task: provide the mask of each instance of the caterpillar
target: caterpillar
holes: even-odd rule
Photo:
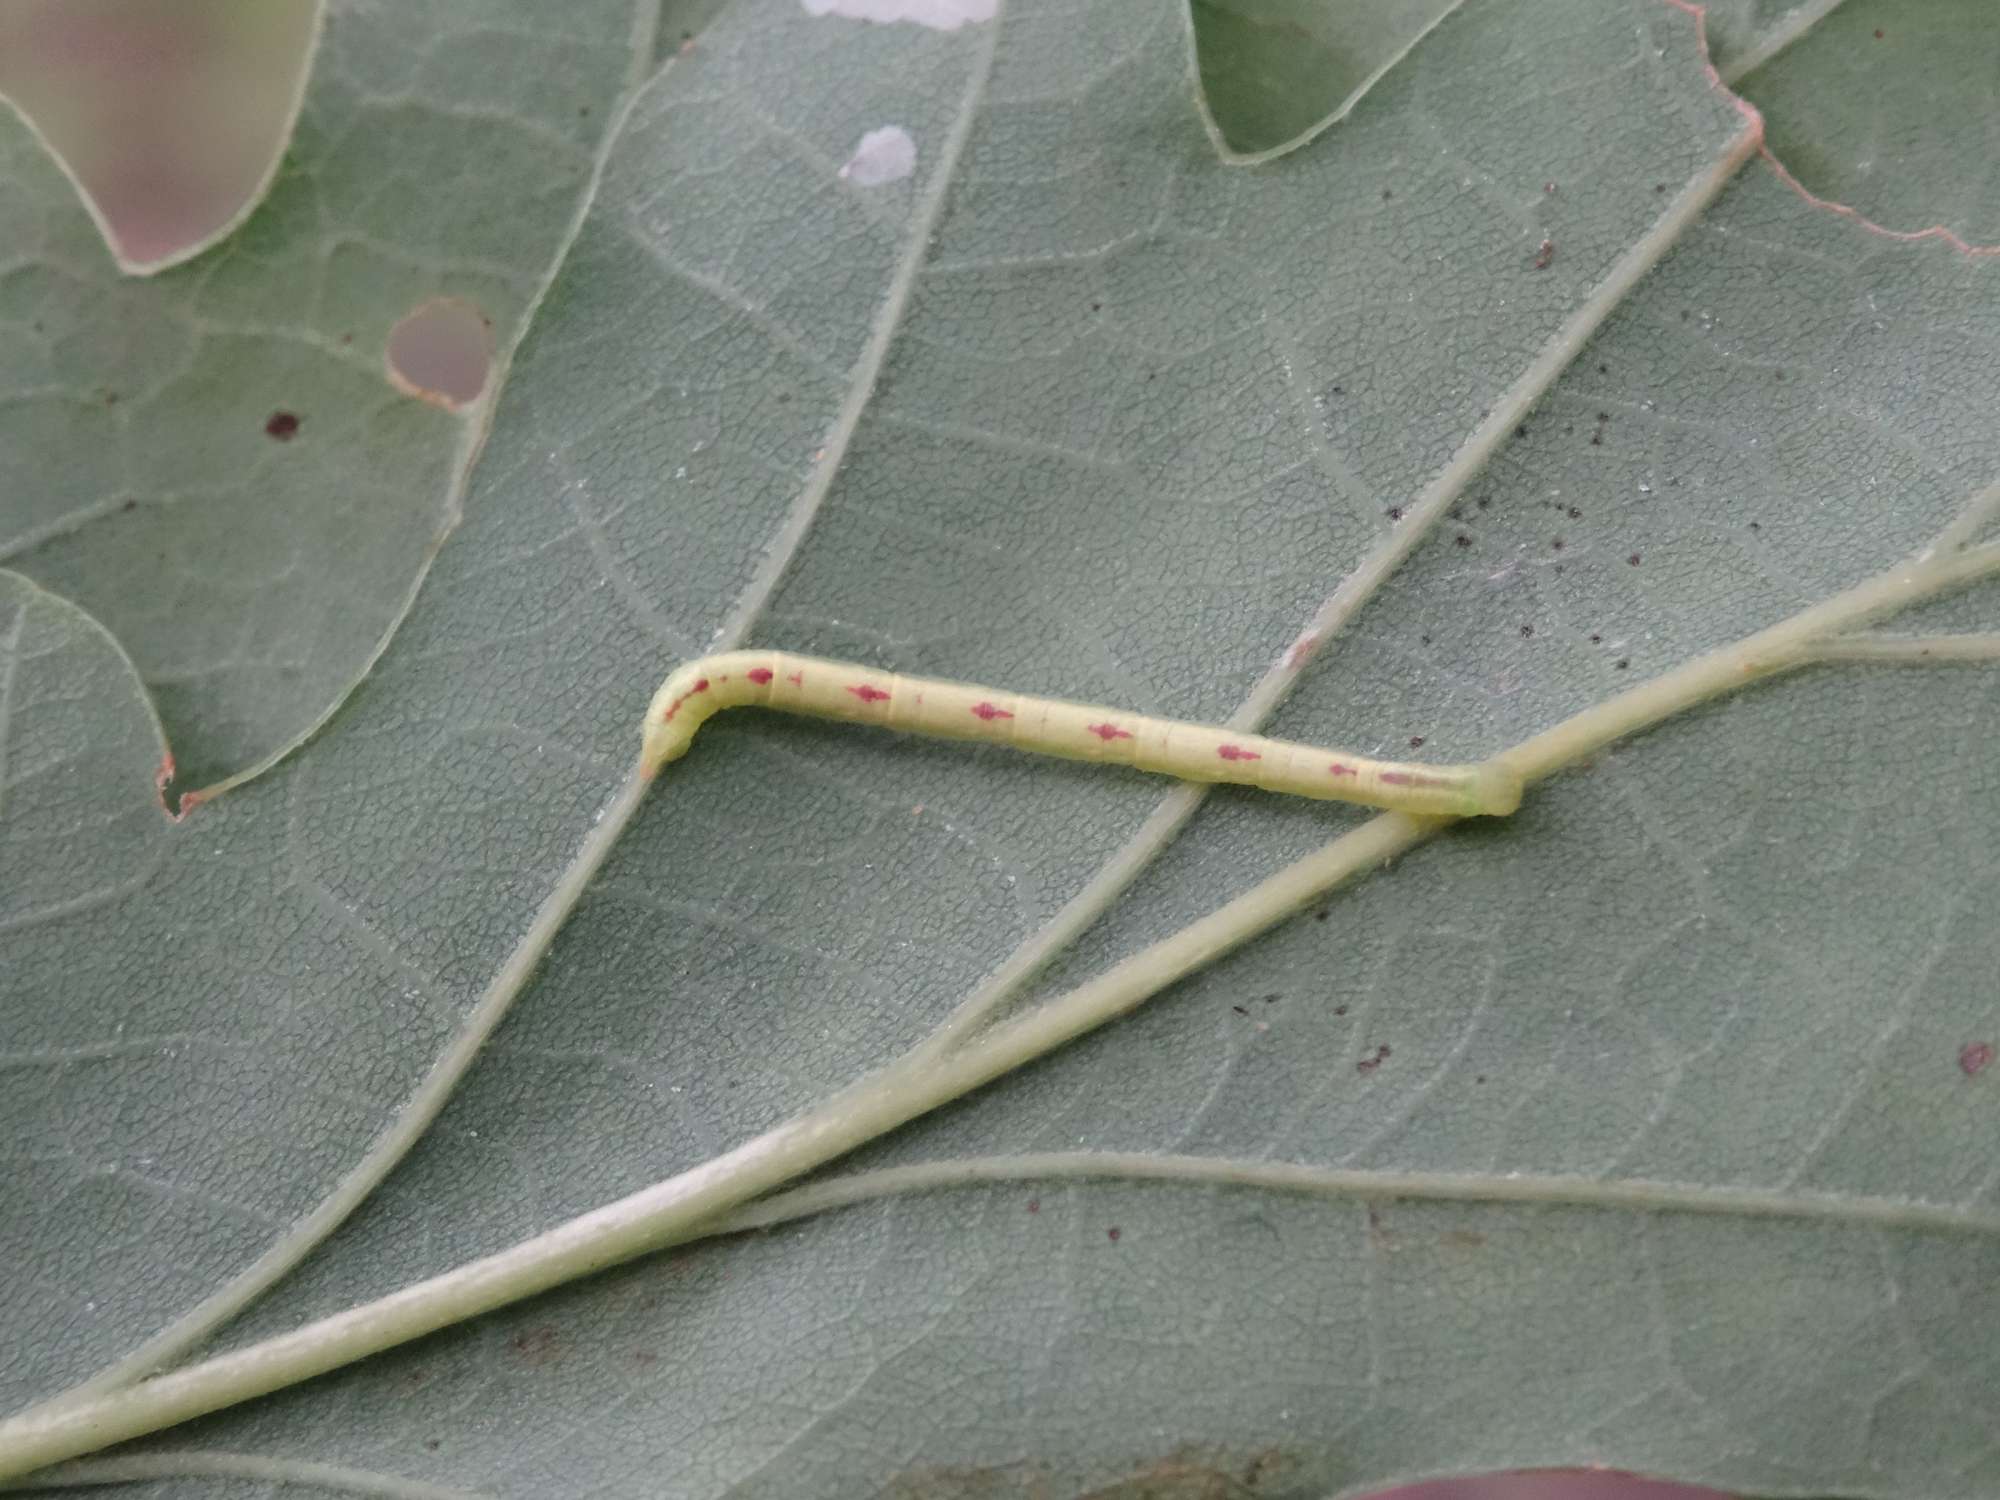
[[[1502,764],[1432,765],[1379,761],[1339,751],[1065,700],[1014,693],[964,683],[889,673],[852,663],[770,651],[736,651],[709,656],[682,666],[666,678],[645,713],[640,771],[647,779],[687,751],[700,724],[721,709],[748,705],[944,738],[981,741],[1057,757],[1126,766],[1196,782],[1240,784],[1280,793],[1429,815],[1504,816],[1518,808],[1522,793],[1521,776]]]

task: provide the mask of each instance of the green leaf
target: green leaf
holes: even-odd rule
[[[770,1165],[760,1134],[807,1113],[864,1141],[925,1076],[892,1069],[998,971],[1035,974],[999,1011],[1019,1016],[1197,920],[1335,835],[1384,823],[1242,791],[1194,799],[1140,776],[750,713],[713,723],[619,829],[640,709],[670,665],[719,647],[760,643],[1213,721],[1253,704],[1278,735],[1458,761],[1500,751],[1894,567],[1933,541],[2000,472],[1990,408],[1994,262],[1885,238],[1807,202],[1764,164],[1678,6],[1535,0],[1462,6],[1373,87],[1340,129],[1260,169],[1218,161],[1197,110],[1186,15],[1166,7],[1026,5],[953,29],[853,21],[777,0],[730,7],[636,97],[513,366],[465,512],[391,647],[326,731],[269,776],[157,833],[157,866],[114,899],[17,924],[0,975],[16,1200],[5,1253],[31,1273],[0,1306],[11,1405],[91,1379],[125,1349],[178,1358],[255,1289],[282,1278],[211,1346],[232,1350],[495,1252],[676,1174],[690,1199]],[[426,1483],[501,1495],[1212,1493],[1337,1494],[1427,1474],[1588,1462],[1773,1494],[1994,1494],[2000,1076],[1966,1047],[1998,1040],[1993,665],[1816,667],[1684,714],[1538,786],[1514,818],[1452,829],[1069,1047],[859,1151],[760,1228],[653,1255],[140,1445],[118,1473]],[[914,174],[870,188],[839,175],[863,135],[892,125],[915,142]],[[1990,583],[1885,628],[1993,630]],[[134,729],[101,792],[108,810],[144,791],[155,749]],[[1317,619],[1322,649],[1276,709],[1300,636]],[[90,696],[96,716],[137,713],[130,684]]]
[[[1841,5],[1804,30],[1773,29],[1784,47],[1740,59],[1736,86],[1767,115],[1770,147],[1811,192],[1847,206],[1893,231],[1920,232],[1937,225],[1967,240],[1990,241],[2000,235],[2000,218],[1981,172],[1966,169],[1966,123],[1990,118],[1994,105],[1994,72],[1990,66],[1991,10],[1971,0],[1916,6],[1861,0]],[[1921,91],[1907,86],[1914,69],[1926,80]]]
[[[1373,85],[1463,0],[1367,0],[1334,6],[1319,0],[1190,0],[1192,33],[1205,110],[1224,149],[1239,160],[1261,159],[1297,147],[1349,113]]]
[[[398,392],[386,377],[383,353],[393,325],[430,296],[452,293],[479,306],[503,348],[569,230],[596,146],[635,57],[651,56],[624,0],[590,0],[554,23],[539,6],[333,6],[288,162],[244,230],[197,260],[139,283],[118,274],[70,184],[23,124],[0,120],[0,242],[9,248],[0,315],[9,333],[0,356],[0,560],[97,614],[133,655],[160,709],[178,765],[172,792],[207,796],[267,767],[326,719],[386,644],[440,541],[456,522],[485,414],[459,420]],[[31,82],[73,127],[92,119],[48,54],[97,79],[129,51],[152,89],[172,58],[260,31],[228,10],[91,5],[8,11],[11,66],[0,66],[0,90]],[[103,144],[92,157],[172,198],[165,167],[117,157]],[[220,125],[195,120],[184,149],[194,152]],[[271,15],[262,34],[285,40]]]

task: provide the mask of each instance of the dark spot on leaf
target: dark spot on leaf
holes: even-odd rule
[[[1755,521],[1748,522],[1749,529],[1754,532],[1761,531],[1761,524]]]
[[[1534,630],[1532,624],[1523,624],[1520,628],[1520,633],[1523,639],[1533,638]]]
[[[1425,737],[1421,735],[1411,736],[1408,742],[1410,748],[1421,748],[1425,741]]]
[[[1601,362],[1597,365],[1597,369],[1600,374],[1608,374],[1608,363]]]
[[[1234,1012],[1240,1015],[1246,1016],[1250,1013],[1247,1008],[1240,1004],[1234,1004],[1230,1007]]]
[[[1334,1006],[1333,1013],[1336,1017],[1344,1017],[1348,1012],[1348,1006],[1345,1004]]]
[[[139,502],[136,498],[129,498],[120,505],[121,512],[128,513],[136,509]]]
[[[1393,196],[1392,190],[1388,188],[1384,188],[1381,193],[1381,197],[1383,201],[1390,201]]]
[[[1516,438],[1525,438],[1528,434],[1528,428],[1526,424],[1522,424],[1517,426],[1515,434]]]
[[[1996,1054],[1995,1046],[1990,1042],[1967,1043],[1961,1050],[1958,1060],[1959,1066],[1967,1077],[1976,1077],[1991,1064]]]
[[[272,413],[265,424],[264,431],[270,437],[279,441],[290,441],[298,432],[301,425],[301,418],[296,414],[282,409]]]
[[[1873,31],[1873,37],[1877,40],[1883,40],[1885,34],[1883,30],[1878,28]]]
[[[1040,1203],[1038,1199],[1030,1199],[1027,1205],[1027,1212],[1031,1214],[1035,1214],[1039,1212]]]
[[[1553,181],[1549,181],[1544,184],[1544,189],[1545,194],[1554,194],[1557,190],[1557,184]]]
[[[548,1323],[514,1333],[508,1340],[508,1348],[529,1364],[544,1364],[555,1358],[559,1352],[560,1337],[556,1328]]]
[[[1460,533],[1455,538],[1455,544],[1462,548],[1469,548],[1472,544],[1472,540],[1468,534]]]
[[[1121,1236],[1121,1229],[1117,1226],[1110,1226],[1107,1231],[1108,1239],[1113,1243],[1117,1243]]]
[[[1552,539],[1552,550],[1558,551],[1562,550],[1564,546],[1564,540],[1560,537]]]
[[[1283,997],[1281,992],[1269,992],[1261,997],[1262,1003],[1269,1004],[1274,1004],[1281,1000]]]
[[[1545,238],[1539,245],[1533,264],[1536,270],[1546,270],[1552,263],[1556,248],[1553,239]]]
[[[1394,506],[1390,506],[1386,513],[1388,518],[1394,521],[1401,521],[1403,512],[1400,507]]]
[[[1490,497],[1482,496],[1476,499],[1475,503],[1476,507],[1482,510],[1486,509],[1490,504]]]
[[[1593,633],[1588,637],[1591,644],[1601,644],[1602,638],[1600,634]]]
[[[1593,431],[1589,441],[1590,446],[1602,446],[1603,440],[1601,431]]]
[[[1578,507],[1570,507],[1567,511],[1568,518],[1575,520],[1581,519],[1582,513]]]
[[[1666,193],[1668,186],[1666,183],[1662,182],[1655,185],[1654,190],[1655,194]]]
[[[1640,553],[1634,552],[1627,557],[1628,564],[1635,567],[1640,565],[1641,557]]]
[[[437,1451],[441,1445],[441,1440],[435,1437],[424,1439],[424,1446],[427,1451]]]
[[[1627,669],[1630,664],[1628,658],[1620,658],[1614,664],[1615,668],[1621,670]]]
[[[1314,920],[1317,922],[1324,922],[1330,917],[1330,909],[1326,908],[1321,908],[1314,913]]]

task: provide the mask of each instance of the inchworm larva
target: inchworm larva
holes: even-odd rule
[[[924,735],[990,742],[1058,757],[1126,765],[1191,781],[1243,784],[1281,793],[1432,815],[1506,815],[1517,809],[1523,792],[1520,776],[1494,761],[1456,767],[1389,762],[1224,729],[948,681],[898,675],[844,662],[769,651],[739,651],[710,656],[681,667],[667,678],[648,707],[643,727],[642,774],[649,777],[686,751],[701,723],[720,709],[754,705],[809,716],[858,722]]]

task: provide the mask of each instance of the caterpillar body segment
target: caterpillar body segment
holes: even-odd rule
[[[932,736],[994,743],[1047,755],[1126,766],[1192,781],[1249,785],[1269,791],[1423,814],[1455,816],[1507,815],[1518,807],[1523,789],[1519,776],[1501,764],[1437,765],[1391,762],[1210,726],[944,680],[889,673],[850,663],[772,651],[738,651],[706,657],[675,670],[660,687],[648,709],[643,730],[642,770],[648,777],[685,752],[702,722],[725,707],[754,706]]]

